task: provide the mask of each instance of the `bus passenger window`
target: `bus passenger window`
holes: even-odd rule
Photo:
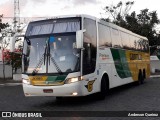
[[[135,36],[131,35],[129,36],[130,38],[130,48],[131,50],[135,50],[137,45],[136,40],[137,38]]]
[[[110,28],[109,27],[99,23],[98,25],[99,39],[99,48],[102,48],[111,47],[112,43],[111,45],[111,41]]]
[[[125,33],[126,32],[121,32],[121,36],[123,48],[126,49],[130,49],[130,43],[129,34]]]
[[[119,33],[120,32],[116,29],[112,28],[111,30],[112,42],[112,47],[117,48],[121,48],[122,46],[121,39]]]

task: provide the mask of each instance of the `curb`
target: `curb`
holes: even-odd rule
[[[11,86],[18,86],[23,84],[21,83],[3,83],[5,84],[0,84],[0,87]]]
[[[160,77],[160,75],[151,75],[150,78],[155,78]]]
[[[17,84],[21,84],[23,82],[20,80],[16,80],[10,79],[12,80],[0,80],[0,84],[6,84],[10,83]]]
[[[8,86],[13,86],[22,85],[22,83],[6,83],[3,85]]]

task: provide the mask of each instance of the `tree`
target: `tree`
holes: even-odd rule
[[[5,30],[8,26],[9,28],[9,24],[7,23],[2,23],[3,14],[1,15],[0,16],[0,31],[1,37],[0,35],[0,39],[3,43],[3,41],[2,41],[5,36],[6,36],[7,32]],[[4,45],[0,47],[5,48],[7,47],[7,43],[3,44]],[[6,42],[6,41],[5,40],[5,42]]]
[[[111,6],[107,6],[104,8],[105,12],[106,13],[110,16],[112,17],[110,19],[114,20],[112,21],[117,23],[119,23],[117,22],[123,21],[126,15],[127,15],[134,3],[134,1],[130,2],[132,1],[125,2],[124,4],[121,0],[118,4],[114,5],[112,4]]]
[[[159,22],[158,16],[156,11],[151,11],[150,13],[149,9],[144,9],[140,11],[140,14],[136,14],[136,13],[134,10],[133,12],[129,14],[129,11],[134,3],[133,1],[131,2],[129,1],[124,4],[120,1],[117,5],[106,6],[105,11],[106,13],[111,14],[110,22],[112,19],[112,22],[116,24],[133,32],[146,37],[148,38],[150,46],[151,46],[155,45],[160,44],[159,39],[160,39],[160,35],[156,33],[155,26],[160,23]],[[124,7],[122,7],[123,5]],[[121,9],[123,8],[123,10]]]
[[[144,9],[142,10],[141,10],[140,14],[136,15],[135,11],[134,13],[133,11],[130,15],[128,14],[125,19],[127,24],[127,27],[126,28],[140,35],[147,37],[149,40],[150,47],[151,46],[156,45],[158,40],[158,35],[155,29],[155,27],[159,22],[159,21],[156,11],[153,11],[149,12],[149,9]],[[124,27],[123,25],[122,27]]]
[[[0,16],[0,31],[1,33],[2,29],[6,29],[4,28],[9,27],[9,24],[7,23],[2,23],[3,14],[1,15]]]
[[[21,54],[22,50],[22,46],[19,45],[18,48],[17,48],[12,52],[11,53],[8,49],[7,51],[7,48],[15,33],[19,33],[19,34],[23,32],[23,28],[24,29],[26,25],[22,24],[19,26],[16,27],[18,28],[16,32],[13,28],[13,27],[12,23],[10,26],[8,23],[2,23],[3,15],[0,15],[0,31],[2,38],[1,36],[2,43],[1,41],[2,46],[2,48],[1,46],[3,57],[2,55],[3,61],[3,75],[5,80],[5,64],[13,66],[12,67],[12,73],[13,75],[13,70],[14,68],[16,74],[16,70],[19,68],[21,68],[21,58],[22,60]],[[15,42],[15,44],[18,43],[18,44],[24,39],[19,38],[17,38]]]
[[[17,50],[16,48],[14,52],[12,52],[6,51],[3,57],[5,57],[5,60],[6,64],[11,65],[12,65],[13,69],[14,68],[16,74],[17,70],[17,69],[21,68],[21,61],[22,57],[21,52],[22,54],[22,48],[18,48]]]
[[[0,16],[0,31],[1,35],[0,40],[4,40],[3,39],[5,35],[5,34],[6,33],[1,31],[3,30],[8,27],[9,27],[9,24],[7,23],[2,23],[3,14],[1,15]],[[7,46],[2,43],[3,41],[0,43],[3,44],[0,49],[2,49],[2,51],[3,57],[2,55],[3,59],[3,76],[5,80],[5,71],[4,58],[4,48],[7,47]]]

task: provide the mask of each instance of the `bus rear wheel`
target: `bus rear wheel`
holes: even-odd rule
[[[143,78],[145,81],[146,77],[146,71],[147,70],[143,69]]]
[[[138,83],[139,85],[144,83],[144,78],[141,70],[140,69],[138,76]]]

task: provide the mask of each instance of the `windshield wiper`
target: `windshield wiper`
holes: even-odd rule
[[[53,63],[58,73],[62,74],[62,71],[61,70],[52,56],[50,50],[49,40],[48,40],[47,53],[47,60],[50,66],[50,58],[52,62]]]
[[[35,68],[32,73],[33,76],[37,74],[35,73],[39,73],[38,72],[37,68],[40,68],[42,65],[44,61],[44,65],[45,65],[46,59],[47,49],[47,45],[46,45],[44,54],[43,54]]]
[[[37,68],[41,67],[41,66],[43,63],[44,58],[46,53],[46,50],[40,59],[38,63],[32,73],[33,77],[38,71]],[[28,46],[32,45],[31,44],[31,42],[29,38],[27,37],[25,37],[25,41],[26,40]],[[45,63],[45,62],[44,61],[44,63]]]
[[[54,59],[50,53],[50,49],[49,42],[50,41],[46,42],[45,52],[44,53],[40,59],[38,63],[32,73],[33,76],[36,75],[36,72],[37,74],[39,70],[36,69],[39,68],[42,66],[44,60],[44,66],[46,62],[47,61],[47,66],[49,62],[49,66],[50,64],[50,60],[51,60],[55,67],[58,72],[58,73],[63,74],[61,70]],[[47,60],[46,59],[47,57]]]
[[[55,67],[58,72],[58,73],[62,74],[62,71],[61,70],[54,59],[50,53],[50,46],[48,42],[48,44],[47,57],[48,62],[49,60],[49,66],[50,64],[50,60],[51,60]]]
[[[56,68],[56,70],[59,72],[57,73],[63,74],[61,70],[54,59],[50,53],[50,57],[52,62]]]

